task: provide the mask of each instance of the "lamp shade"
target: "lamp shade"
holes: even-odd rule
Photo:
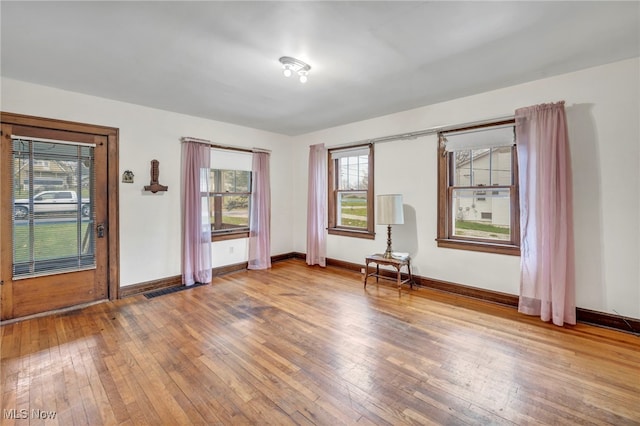
[[[381,224],[388,225],[397,224],[404,224],[403,197],[401,194],[384,194],[377,196],[376,223]]]

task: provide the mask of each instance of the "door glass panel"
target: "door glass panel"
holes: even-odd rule
[[[87,145],[80,145],[69,142],[46,142],[21,138],[13,138],[12,190],[13,212],[13,277],[18,278],[95,268],[95,222],[93,202],[94,198],[94,147]]]

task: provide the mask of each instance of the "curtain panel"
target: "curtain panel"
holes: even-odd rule
[[[550,321],[559,326],[576,323],[575,300],[575,282],[572,183],[571,167],[564,101],[553,104],[543,104],[519,109],[515,111],[516,127],[516,139],[518,158],[521,223],[521,275],[519,305],[519,312],[531,315],[539,315],[543,321]]]
[[[263,152],[254,152],[252,162],[252,190],[250,208],[250,226],[249,249],[248,269],[258,270],[259,269],[266,269],[271,267],[270,244],[270,223],[271,203],[270,184],[269,153]]]
[[[309,169],[308,184],[307,225],[307,236],[306,263],[309,265],[319,265],[326,268],[326,239],[327,217],[327,151],[323,143],[310,146],[308,171]]]
[[[195,142],[182,142],[183,201],[183,237],[182,280],[183,284],[188,286],[197,283],[210,283],[212,278],[211,245],[211,232],[208,195],[209,196],[210,147],[206,144]]]

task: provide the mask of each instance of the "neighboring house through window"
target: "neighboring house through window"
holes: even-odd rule
[[[251,188],[251,174],[252,154],[237,151],[217,149],[211,149],[211,169],[209,175],[209,209],[212,237],[213,241],[238,238],[244,238],[249,236]]]
[[[443,247],[508,254],[519,255],[519,214],[517,162],[515,143],[514,120],[480,126],[456,129],[440,133],[438,176],[439,205],[438,212],[438,246]]]
[[[329,201],[329,234],[348,236],[373,239],[375,226],[373,208],[374,204],[373,165],[373,144],[329,150],[328,175]]]

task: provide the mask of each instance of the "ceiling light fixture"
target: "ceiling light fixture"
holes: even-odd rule
[[[302,83],[306,83],[308,79],[308,73],[311,69],[310,65],[309,65],[304,62],[292,57],[282,56],[279,60],[283,67],[283,72],[286,77],[290,77],[295,71],[299,77],[299,81]]]

